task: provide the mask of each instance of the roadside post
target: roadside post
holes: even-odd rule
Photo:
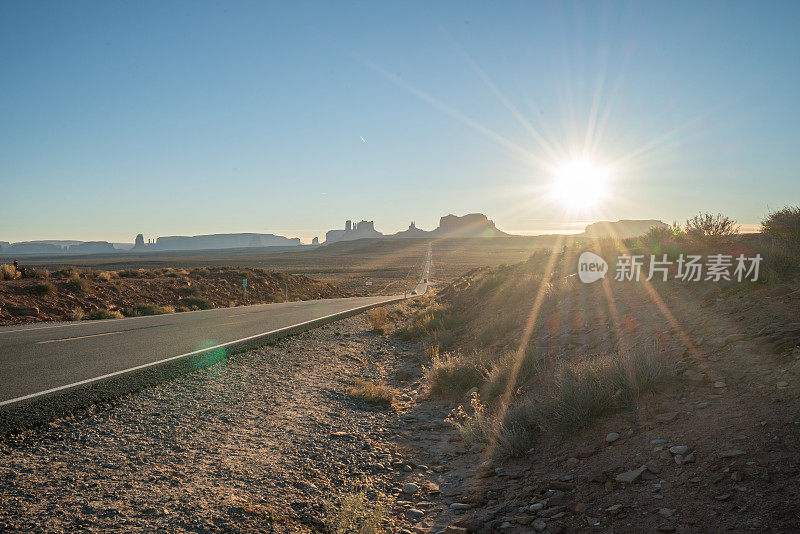
[[[243,284],[244,300],[245,304],[247,304],[247,280],[245,277],[243,280]]]

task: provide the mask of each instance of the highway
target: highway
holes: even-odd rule
[[[402,295],[328,299],[257,305],[131,318],[52,324],[35,324],[0,328],[0,408],[75,388],[153,366],[222,348],[266,336],[282,329],[301,326],[307,322],[330,318],[366,307],[404,299]],[[427,293],[432,251],[429,247],[419,282],[409,296]]]

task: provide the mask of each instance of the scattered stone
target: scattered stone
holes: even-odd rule
[[[598,475],[593,475],[588,478],[588,481],[593,483],[597,483],[604,484],[607,480],[607,479],[606,475],[602,474],[596,474]]]
[[[722,380],[721,380],[714,382],[714,388],[723,388],[727,387],[726,382]]]
[[[450,507],[451,510],[461,511],[468,510],[472,508],[472,505],[465,503],[461,503],[455,502],[457,503],[451,503],[449,507]]]
[[[700,409],[704,409],[708,407],[710,403],[705,401],[697,403],[697,408]]]
[[[734,471],[731,475],[731,480],[735,482],[740,482],[744,479],[742,472],[738,471]]]
[[[621,504],[614,504],[605,509],[605,513],[606,512],[610,514],[616,514],[621,509],[623,505]]]
[[[658,513],[660,515],[664,517],[671,517],[676,511],[675,509],[663,508],[659,508]]]
[[[694,463],[695,461],[695,457],[694,452],[692,452],[685,456],[682,461],[683,464]]]
[[[657,532],[664,533],[671,533],[676,531],[676,527],[672,525],[661,525],[657,527]]]
[[[730,500],[731,495],[730,493],[726,493],[724,494],[717,495],[713,498],[718,501],[727,501],[729,498]]]
[[[612,443],[620,439],[620,434],[619,434],[615,432],[612,432],[606,435],[606,442],[608,443]]]
[[[651,445],[660,445],[668,443],[668,440],[659,438],[657,439],[652,439],[650,442]]]
[[[788,388],[789,384],[789,382],[787,381],[779,381],[778,383],[777,381],[776,387],[779,389],[784,389]]]
[[[616,482],[627,483],[632,483],[638,479],[641,475],[647,468],[646,466],[642,466],[639,468],[634,470],[630,470],[619,474],[615,477]]]
[[[528,507],[528,511],[532,512],[536,512],[542,509],[543,509],[544,505],[541,503],[534,503]]]
[[[689,451],[689,447],[684,445],[677,445],[669,448],[669,452],[673,454],[683,455],[687,453]]]
[[[467,534],[468,532],[467,528],[451,525],[445,529],[444,534]]]
[[[694,383],[699,383],[703,382],[706,378],[704,374],[696,371],[687,369],[687,370],[683,372],[682,376],[687,380]]]

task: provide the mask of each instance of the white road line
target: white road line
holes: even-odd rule
[[[235,340],[190,352],[122,370],[83,380],[69,384],[22,396],[0,402],[0,407],[61,391],[113,377],[122,375],[130,372],[148,368],[171,361],[247,341],[260,337],[278,333],[282,331],[310,324],[314,322],[335,317],[345,313],[368,308],[376,304],[383,304],[404,299],[401,297],[391,297],[386,300],[345,310],[285,327]]]

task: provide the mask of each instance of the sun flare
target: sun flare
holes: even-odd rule
[[[552,173],[551,193],[554,200],[569,209],[576,210],[583,210],[595,207],[608,195],[608,169],[589,159],[574,159],[556,166]]]

